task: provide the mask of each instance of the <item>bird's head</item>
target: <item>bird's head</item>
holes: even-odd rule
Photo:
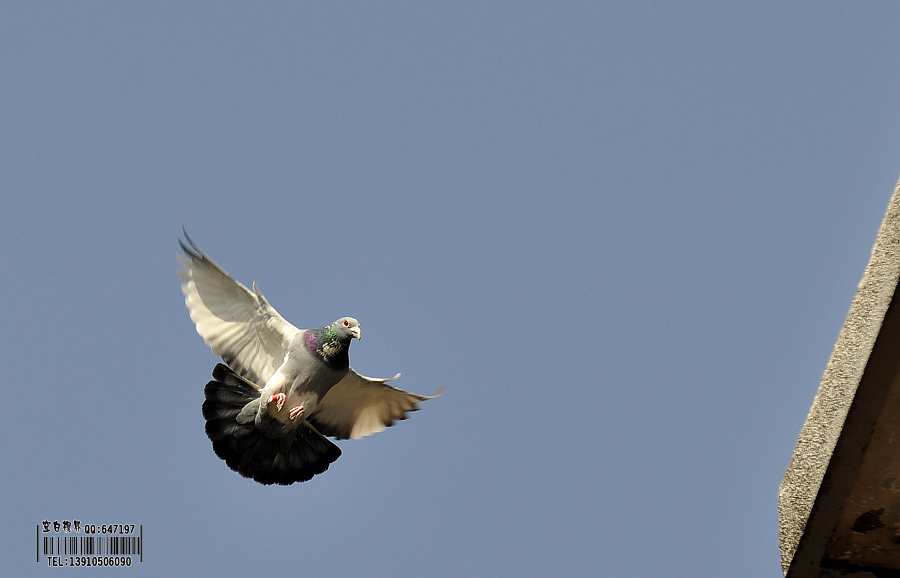
[[[351,317],[344,317],[331,324],[335,338],[339,341],[346,342],[353,338],[360,339],[361,335],[359,322],[355,319]]]
[[[307,335],[307,347],[309,351],[313,352],[327,363],[336,365],[345,368],[349,366],[348,350],[350,342],[354,337],[360,339],[360,328],[357,320],[349,317],[344,317],[332,323],[319,329],[309,331]]]

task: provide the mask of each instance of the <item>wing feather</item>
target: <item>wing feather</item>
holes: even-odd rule
[[[185,232],[186,242],[178,240],[185,254],[176,257],[183,268],[178,271],[187,308],[199,334],[212,350],[240,375],[257,384],[265,384],[275,371],[283,362],[288,345],[301,331],[286,321],[268,302],[254,282],[252,291],[232,277],[199,248]]]
[[[350,367],[344,378],[328,391],[314,411],[307,419],[323,434],[342,439],[356,439],[382,431],[397,420],[407,419],[407,413],[418,410],[417,403],[439,396],[443,391],[443,387],[433,395],[427,396],[411,393],[389,386],[386,382],[397,378],[372,378],[360,375]]]

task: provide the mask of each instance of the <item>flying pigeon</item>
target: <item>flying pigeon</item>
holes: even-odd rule
[[[195,244],[185,231],[185,241],[178,241],[185,254],[176,256],[183,269],[178,271],[187,308],[200,336],[225,363],[217,364],[206,387],[202,413],[206,421],[205,429],[215,452],[231,469],[262,484],[289,484],[306,481],[323,472],[341,455],[341,450],[325,436],[357,439],[381,431],[417,408],[416,403],[442,395],[443,387],[431,396],[414,394],[386,385],[394,378],[373,378],[360,375],[349,366],[348,350],[352,339],[361,337],[359,321],[347,316],[321,328],[301,330],[286,321],[268,302],[254,281],[252,291],[229,275]]]

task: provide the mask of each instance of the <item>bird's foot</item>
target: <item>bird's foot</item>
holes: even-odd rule
[[[305,408],[302,404],[291,409],[289,413],[289,417],[291,421],[294,421],[302,414]]]
[[[275,403],[278,411],[281,411],[285,403],[286,399],[286,395],[280,391],[279,393],[273,394],[270,398],[269,403]]]

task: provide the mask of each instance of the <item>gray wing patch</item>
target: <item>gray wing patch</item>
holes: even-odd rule
[[[308,420],[322,433],[340,439],[356,439],[379,432],[394,424],[396,420],[406,419],[409,412],[418,410],[417,403],[431,399],[443,394],[443,387],[430,396],[407,392],[390,386],[386,382],[397,378],[372,378],[360,375],[351,368],[343,379],[329,390]]]

